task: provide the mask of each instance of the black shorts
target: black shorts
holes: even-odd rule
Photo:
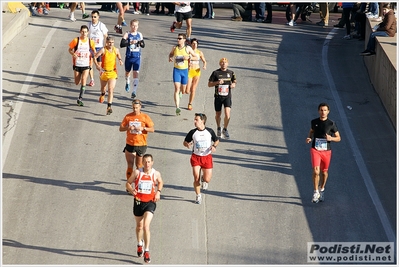
[[[183,20],[192,19],[192,12],[190,11],[188,12],[183,13],[177,12],[175,13],[176,21],[178,22],[182,22]]]
[[[230,109],[232,105],[232,101],[231,97],[215,97],[214,102],[214,107],[216,112],[220,112],[222,110],[222,106],[226,107],[230,107]]]
[[[90,66],[85,67],[73,66],[73,70],[78,72],[81,73],[82,73],[86,70],[90,70]]]
[[[133,213],[135,217],[136,216],[140,217],[144,215],[144,213],[148,211],[154,214],[154,213],[156,209],[156,203],[151,201],[149,202],[140,202],[140,204],[137,204],[137,202],[134,197]]]
[[[134,153],[138,155],[136,156],[142,157],[145,153],[147,149],[147,146],[132,146],[128,144],[126,144],[125,148],[123,150],[124,154],[126,149],[129,152],[134,154]]]

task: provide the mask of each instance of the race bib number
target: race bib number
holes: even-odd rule
[[[206,151],[209,147],[208,142],[206,141],[199,141],[197,142],[196,143],[196,149],[198,152],[202,152]]]
[[[180,66],[184,65],[184,56],[176,56],[175,59],[175,63]]]
[[[218,86],[218,94],[222,96],[227,96],[229,93],[229,85],[222,85],[224,84]]]
[[[136,128],[140,128],[141,126],[141,122],[139,121],[130,121],[129,124],[129,126],[134,126]],[[142,132],[138,130],[134,129],[135,130],[130,130],[130,133],[135,134],[142,134]]]
[[[138,185],[138,192],[144,194],[151,194],[153,184],[152,181],[140,181]]]
[[[324,138],[315,138],[315,149],[320,151],[324,151],[327,150],[327,140]]]

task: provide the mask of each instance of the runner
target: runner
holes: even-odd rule
[[[131,94],[131,98],[136,98],[139,81],[139,73],[141,62],[141,48],[145,48],[145,44],[143,39],[143,35],[137,31],[139,26],[139,22],[137,19],[133,19],[130,24],[131,31],[125,33],[121,40],[120,47],[126,47],[125,68],[126,73],[125,74],[126,83],[125,88],[126,92],[130,92],[130,74],[133,69],[133,89]]]
[[[147,134],[150,132],[154,132],[154,123],[148,115],[141,112],[142,105],[140,100],[136,99],[132,101],[133,112],[126,115],[122,121],[120,125],[119,132],[126,132],[126,145],[123,151],[125,155],[127,163],[126,178],[128,180],[133,171],[134,164],[136,163],[136,169],[142,168],[142,158],[145,153],[147,149]]]
[[[182,93],[186,91],[186,88],[188,80],[188,62],[191,58],[191,60],[199,60],[191,47],[185,45],[184,41],[186,38],[185,34],[179,33],[177,39],[178,45],[172,47],[172,49],[169,54],[169,62],[174,62],[173,76],[174,88],[174,100],[176,108],[176,115],[180,115],[181,111],[179,107],[180,101],[181,96],[182,98]]]
[[[199,42],[195,37],[191,41],[191,46],[198,59],[199,60],[190,60],[189,62],[189,66],[188,81],[186,89],[186,94],[190,94],[189,97],[188,110],[193,110],[192,105],[195,95],[201,73],[201,68],[199,63],[200,59],[203,63],[203,69],[206,70],[206,65],[207,63],[205,59],[204,55],[202,51],[198,50],[198,46]]]
[[[182,27],[183,20],[186,20],[186,39],[187,45],[190,45],[191,43],[192,21],[192,11],[191,7],[190,2],[173,2],[174,5],[175,3],[175,14],[176,20],[175,20],[169,30],[173,33],[176,28],[179,29]]]
[[[151,154],[145,154],[143,157],[144,167],[134,171],[134,174],[130,176],[126,184],[126,189],[130,194],[134,196],[133,213],[135,217],[136,223],[137,254],[138,258],[143,256],[143,245],[144,247],[144,262],[150,263],[150,253],[149,249],[150,245],[150,225],[156,209],[156,202],[160,200],[160,197],[163,186],[163,181],[160,172],[152,168],[153,164],[153,158]],[[134,188],[132,187],[131,183],[134,183]]]
[[[228,65],[228,61],[227,58],[221,58],[219,62],[220,68],[214,71],[211,75],[208,82],[208,87],[215,87],[214,98],[214,106],[216,114],[215,118],[217,125],[217,136],[221,137],[223,132],[224,138],[229,139],[230,135],[227,129],[230,119],[231,108],[232,104],[232,96],[231,89],[235,88],[236,84],[236,77],[233,71],[227,69]],[[225,112],[223,130],[222,132],[221,128],[221,122],[222,106],[224,106],[224,114]]]
[[[195,204],[201,204],[202,198],[200,191],[201,185],[204,190],[208,189],[208,183],[211,181],[212,175],[213,164],[212,155],[216,150],[216,148],[219,143],[219,138],[217,137],[212,129],[205,126],[207,118],[205,114],[199,113],[195,113],[194,124],[196,128],[193,129],[188,132],[183,143],[184,146],[192,150],[192,154],[190,160],[192,168],[194,179],[193,185],[196,196]],[[202,186],[200,180],[200,172],[201,170],[203,175],[202,180]]]
[[[99,100],[100,103],[103,103],[105,97],[107,84],[108,86],[108,99],[106,115],[110,115],[112,112],[112,108],[113,94],[116,82],[117,76],[118,78],[117,71],[117,64],[116,66],[117,58],[120,65],[124,65],[123,64],[119,50],[119,49],[114,46],[114,37],[106,37],[106,46],[97,52],[95,56],[95,61],[96,67],[100,72],[101,94]],[[102,57],[101,61],[101,66],[97,59],[100,55]]]
[[[311,121],[311,128],[305,143],[313,143],[310,152],[313,171],[312,177],[314,190],[312,201],[314,203],[323,202],[324,200],[325,187],[328,176],[328,170],[331,159],[331,149],[330,142],[340,142],[341,138],[336,125],[334,121],[327,118],[330,111],[329,105],[325,103],[321,103],[318,107],[319,117]],[[321,179],[319,178],[321,173]]]
[[[100,15],[98,10],[93,10],[91,13],[91,18],[92,18],[91,22],[88,23],[89,33],[89,38],[95,41],[95,50],[94,54],[104,47],[105,43],[104,40],[107,38],[108,34],[108,30],[105,24],[99,21]],[[90,64],[90,71],[89,73],[90,77],[90,81],[89,86],[94,86],[94,72],[92,66],[93,68],[93,62],[91,59]],[[97,60],[101,60],[100,56]]]
[[[85,90],[86,81],[89,74],[91,55],[90,49],[95,52],[95,45],[94,41],[88,38],[88,28],[86,25],[82,25],[80,29],[80,36],[72,40],[69,44],[69,52],[72,56],[73,63],[74,77],[75,84],[77,85],[81,84],[79,96],[77,100],[77,105],[84,106],[82,101]]]

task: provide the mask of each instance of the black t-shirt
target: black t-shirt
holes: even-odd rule
[[[313,133],[312,147],[317,149],[320,150],[331,150],[330,143],[330,141],[326,141],[326,134],[333,136],[335,136],[335,134],[338,130],[337,126],[335,122],[327,118],[327,119],[323,121],[318,118],[317,118],[311,121],[311,128],[314,132]]]
[[[232,71],[228,69],[224,71],[219,68],[219,69],[216,70],[212,72],[211,76],[209,78],[209,82],[214,82],[219,80],[223,78],[224,82],[222,85],[216,85],[215,87],[215,91],[214,96],[217,97],[231,97],[231,84],[235,82],[236,82],[236,77],[233,71]]]

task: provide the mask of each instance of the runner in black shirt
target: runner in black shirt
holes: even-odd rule
[[[330,111],[329,105],[325,103],[320,103],[318,109],[320,117],[311,121],[311,128],[305,143],[312,143],[312,146],[310,150],[313,173],[312,177],[313,181],[314,191],[312,199],[312,203],[316,203],[324,201],[324,191],[328,176],[328,170],[331,158],[331,149],[330,142],[340,142],[341,138],[336,125],[334,121],[331,120],[327,117]],[[321,172],[321,180],[320,177],[320,170]]]

